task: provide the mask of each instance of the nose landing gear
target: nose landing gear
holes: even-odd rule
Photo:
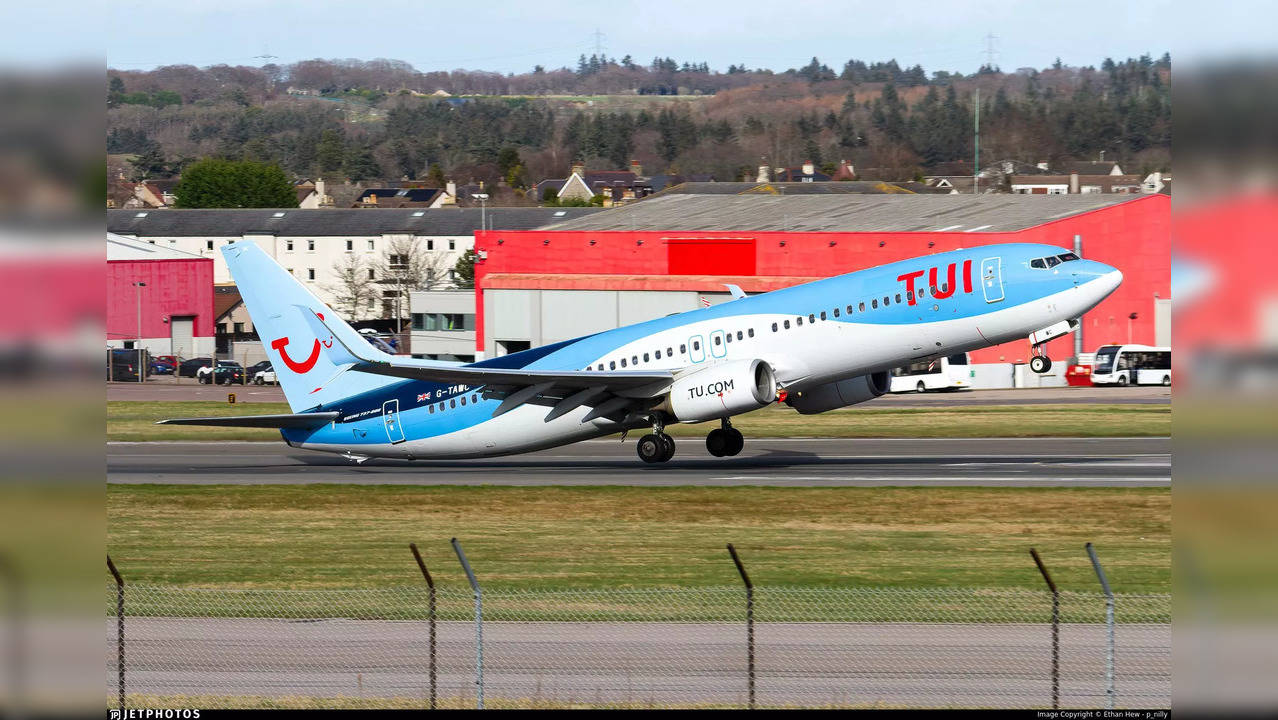
[[[716,457],[735,456],[744,448],[744,438],[741,432],[732,427],[728,419],[724,417],[721,421],[721,428],[713,430],[707,435],[706,446],[709,453]]]
[[[1032,371],[1038,374],[1043,374],[1051,370],[1052,364],[1051,359],[1045,355],[1036,355],[1031,358],[1029,365]]]

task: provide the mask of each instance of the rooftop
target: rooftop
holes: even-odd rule
[[[1140,199],[1139,195],[985,195],[917,194],[776,195],[758,194],[736,195],[687,195],[671,194],[546,226],[543,230],[572,231],[614,230],[697,232],[705,231],[892,232],[993,232],[1016,231],[1062,218]]]
[[[255,234],[308,237],[341,236],[372,236],[390,233],[409,233],[426,236],[468,236],[480,230],[481,208],[448,208],[444,209],[273,209],[107,210],[108,232],[125,235],[146,236],[238,237]],[[565,220],[578,219],[602,211],[598,208],[522,208],[488,207],[485,214],[490,228],[505,230],[526,230]]]
[[[144,241],[122,236],[108,231],[107,236],[107,261],[172,260],[195,260],[206,259],[198,255],[172,248],[164,247]],[[139,211],[127,211],[133,213]]]

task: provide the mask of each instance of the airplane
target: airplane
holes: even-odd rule
[[[290,414],[162,420],[166,424],[278,428],[288,446],[337,454],[358,463],[374,457],[419,460],[493,457],[529,452],[637,429],[651,429],[637,441],[637,454],[645,464],[670,461],[676,445],[664,429],[671,423],[720,422],[706,437],[706,450],[716,458],[738,455],[745,441],[730,418],[779,402],[808,415],[869,401],[888,392],[891,368],[1027,338],[1033,349],[1030,369],[1041,374],[1052,367],[1042,345],[1077,329],[1080,317],[1112,293],[1123,280],[1119,270],[1058,247],[1039,244],[995,244],[918,257],[751,296],[732,285],[733,300],[468,364],[396,356],[369,342],[253,243],[235,243],[222,250],[292,410]]]

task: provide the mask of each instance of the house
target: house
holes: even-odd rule
[[[854,181],[857,179],[853,165],[845,160],[841,160],[838,168],[830,179],[834,181]]]
[[[1157,172],[1153,172],[1146,177],[1142,182],[1141,192],[1145,194],[1155,194],[1157,193],[1170,194],[1172,177],[1170,173]]]
[[[787,168],[783,168],[777,171],[775,180],[779,182],[826,182],[832,179],[829,175],[819,172],[811,161],[807,161],[802,166]]]
[[[326,193],[326,184],[322,178],[314,182],[306,179],[295,184],[297,195],[297,207],[301,209],[313,209],[334,207],[333,197]]]
[[[448,196],[444,190],[437,188],[368,188],[354,201],[353,208],[439,208],[443,206]]]
[[[107,209],[158,209],[171,207],[177,202],[173,191],[177,184],[178,179],[150,180],[134,183],[120,177],[109,184],[106,205]]]
[[[1077,174],[1081,176],[1090,175],[1108,175],[1119,176],[1125,174],[1117,162],[1103,161],[1067,161],[1050,165],[1053,173],[1066,175]]]
[[[1010,176],[1009,181],[1011,192],[1015,194],[1047,194],[1051,195],[1064,194],[1137,194],[1142,192],[1142,178],[1138,175],[1087,175],[1072,174],[1068,175],[1034,175],[1030,176],[1014,175]]]
[[[636,162],[632,162],[630,171],[588,171],[583,164],[575,164],[569,177],[562,180],[554,179],[541,181],[534,190],[538,201],[546,199],[548,190],[555,190],[554,196],[560,200],[579,200],[588,201],[599,195],[604,196],[604,207],[644,198],[653,191],[649,179],[641,176],[642,167]]]

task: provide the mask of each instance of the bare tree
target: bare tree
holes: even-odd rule
[[[349,321],[355,321],[369,309],[370,301],[375,302],[379,295],[377,283],[377,269],[374,264],[361,255],[350,252],[334,264],[333,270],[338,282],[324,286],[326,290],[334,295],[336,309],[344,314]]]
[[[401,324],[409,293],[414,290],[433,290],[448,287],[451,283],[450,271],[455,263],[447,251],[429,249],[422,238],[409,235],[402,235],[391,239],[384,244],[379,282],[385,289],[382,294],[383,316],[393,317]]]

